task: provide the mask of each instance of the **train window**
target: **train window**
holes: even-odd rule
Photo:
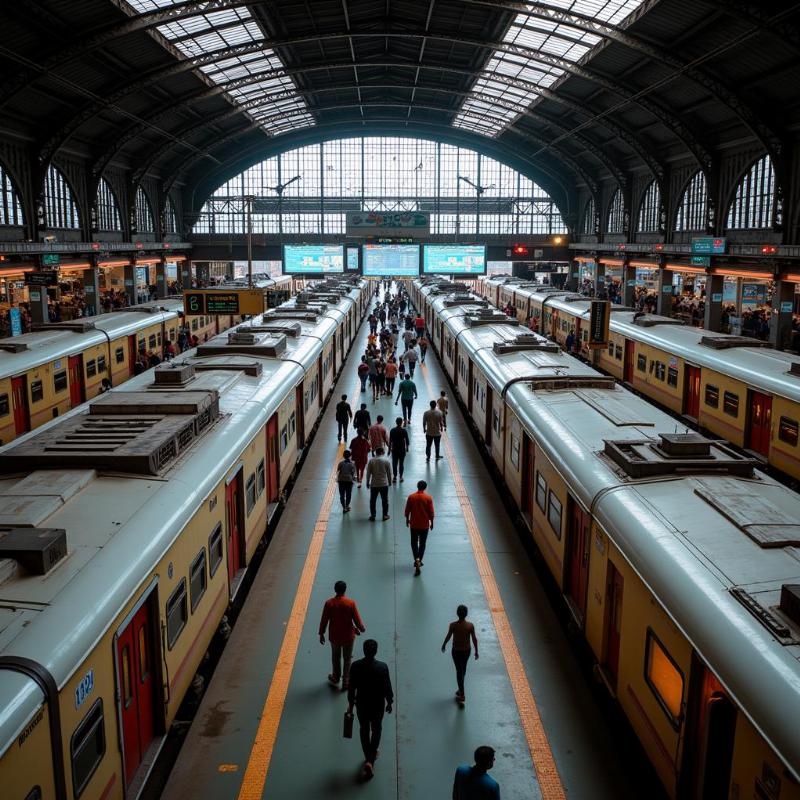
[[[543,477],[540,472],[537,472],[536,487],[536,503],[542,512],[546,512],[547,504],[547,491],[548,487],[546,481]]]
[[[222,528],[221,524],[217,524],[209,538],[208,548],[209,554],[209,572],[212,579],[222,561],[223,557]]]
[[[723,411],[727,414],[736,417],[738,416],[739,404],[739,396],[726,390],[723,395]]]
[[[494,432],[498,435],[500,434],[500,426],[501,428],[500,420],[500,416],[499,411],[493,410],[493,428]]]
[[[705,395],[705,404],[710,407],[718,408],[719,402],[719,388],[710,384],[706,386]]]
[[[511,463],[516,470],[519,471],[520,459],[520,440],[512,433],[510,436],[510,459]]]
[[[188,615],[186,589],[186,581],[183,577],[180,582],[167,601],[166,608],[168,649],[171,650],[178,639],[187,622]]]
[[[70,749],[74,798],[78,798],[82,793],[102,760],[106,749],[106,743],[104,727],[103,702],[99,697],[71,736]]]
[[[616,359],[621,361],[623,357],[623,349],[621,345],[616,345],[615,348],[615,357]]]
[[[669,367],[667,375],[667,382],[669,386],[676,387],[678,386],[678,372],[677,368]]]
[[[42,381],[33,381],[30,386],[31,396],[31,401],[34,403],[43,400],[43,385]]]
[[[797,446],[798,442],[798,422],[787,417],[781,416],[779,423],[778,436],[779,440],[791,445],[792,446]]]
[[[96,361],[93,359],[86,362],[86,375],[90,378],[96,376],[97,372],[97,366]]]
[[[609,342],[608,349],[608,353],[610,357],[614,357],[614,344],[613,342]]]
[[[191,322],[191,330],[193,331],[197,331],[198,329],[198,320],[194,317]]]
[[[637,358],[637,369],[642,372],[646,372],[647,368],[647,356],[640,354]]]
[[[158,345],[160,346],[162,343],[162,333],[160,332],[158,332],[156,336],[157,344]]]
[[[106,360],[105,356],[98,356],[97,361],[97,369],[98,373],[106,372],[107,365],[106,364]]]
[[[53,380],[54,382],[54,391],[58,393],[67,389],[68,385],[67,376],[67,371],[61,371],[54,374]]]
[[[294,436],[296,432],[296,413],[293,411],[289,418],[288,424],[290,437]]]
[[[676,730],[680,725],[684,682],[683,674],[652,630],[648,627],[647,634],[647,642],[645,654],[645,679]]]
[[[552,490],[550,490],[549,495],[548,521],[556,534],[557,538],[561,539],[562,506],[561,502]]]
[[[265,463],[263,458],[257,466],[256,475],[256,488],[257,494],[260,498],[265,489]]]
[[[288,435],[288,427],[284,425],[280,432],[280,451],[281,453],[285,452],[288,447],[289,436]]]
[[[130,649],[128,645],[125,645],[122,650],[121,657],[121,669],[122,697],[124,708],[128,708],[133,700],[133,692],[131,679],[130,658]]]
[[[256,479],[255,472],[248,477],[246,484],[246,512],[249,517],[256,503]]]
[[[6,394],[0,394],[0,416],[5,416],[9,414],[10,410],[9,396],[6,392]]]
[[[655,361],[655,376],[657,380],[664,381],[666,376],[666,363],[659,361]]]
[[[155,334],[151,334],[148,338],[148,346],[151,350],[155,349],[156,345],[156,338]]]
[[[207,585],[206,562],[206,552],[204,547],[192,563],[190,570],[190,580],[191,610],[193,614],[206,590]]]
[[[124,348],[120,347],[115,349],[115,363],[119,364],[124,363],[125,357]]]

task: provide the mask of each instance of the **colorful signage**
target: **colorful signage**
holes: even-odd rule
[[[429,234],[430,228],[430,214],[416,211],[394,212],[364,212],[348,212],[346,219],[346,231],[348,236],[424,236]]]
[[[415,277],[419,275],[420,245],[398,244],[368,244],[363,246],[362,257],[362,274],[367,277]]]
[[[340,245],[285,245],[283,251],[283,274],[305,274],[310,275],[339,274],[344,272],[344,248]]]
[[[484,275],[486,271],[486,255],[485,246],[479,245],[425,245],[423,255],[423,274]]]

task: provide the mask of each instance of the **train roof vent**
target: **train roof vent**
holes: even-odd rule
[[[35,575],[45,575],[67,555],[66,530],[51,528],[0,528],[0,559],[14,559],[28,572]]]
[[[493,351],[497,354],[503,354],[527,351],[540,351],[558,353],[560,349],[559,345],[533,333],[518,334],[514,339],[493,343]]]
[[[185,386],[193,380],[195,376],[195,368],[191,364],[185,363],[170,363],[159,365],[154,371],[154,383],[151,385],[155,388],[181,388]]]
[[[90,404],[88,413],[71,416],[17,444],[12,442],[0,458],[0,473],[31,472],[42,469],[100,469],[118,472],[158,475],[219,417],[219,393],[215,390],[202,391],[180,390],[169,392],[135,392],[117,391],[107,394]]]
[[[452,295],[443,301],[444,308],[446,308],[469,305],[484,308],[489,308],[488,302],[484,299],[476,297],[472,295],[459,295]]]
[[[581,301],[588,301],[588,298],[580,294],[566,294],[558,299],[562,300],[564,302],[571,303]],[[550,292],[553,293],[557,293],[557,289],[556,292]]]
[[[680,326],[685,325],[684,320],[677,318],[670,318],[657,315],[646,314],[642,312],[636,312],[632,319],[632,323],[639,327],[647,328],[659,325],[673,325]]]
[[[268,323],[276,319],[294,319],[311,323],[316,323],[319,315],[315,309],[305,309],[289,306],[283,306],[276,309],[273,309],[265,313],[262,318],[264,322]]]
[[[489,308],[487,309],[480,309],[475,312],[468,313],[464,317],[465,324],[469,327],[476,327],[496,324],[500,324],[514,326],[518,326],[519,322],[516,318],[510,317],[494,309]]]
[[[762,347],[766,348],[771,347],[771,344],[751,337],[724,335],[717,336],[703,336],[700,341],[701,345],[717,350],[722,350],[743,347]]]
[[[648,439],[633,441],[605,441],[604,453],[632,478],[658,477],[671,474],[704,473],[726,474],[743,477],[752,477],[755,460],[741,456],[722,442],[709,440],[698,433],[682,434],[660,434],[658,440]]]
[[[788,617],[796,625],[800,626],[800,584],[784,584],[781,588],[781,593],[779,607],[780,611]]]
[[[95,329],[95,323],[85,318],[72,321],[53,323],[34,324],[30,327],[33,332],[44,331],[69,331],[79,333],[85,333]]]
[[[28,345],[22,342],[16,342],[8,339],[6,340],[0,340],[0,350],[13,353],[22,352],[28,350]]]
[[[559,391],[585,389],[614,389],[616,384],[615,380],[612,376],[594,375],[570,375],[565,372],[556,372],[556,374],[537,377],[527,382],[532,391]]]
[[[270,323],[267,318],[263,324],[251,324],[246,327],[249,330],[262,333],[270,333],[274,335],[282,335],[294,338],[299,338],[302,333],[302,326],[297,322],[286,322],[282,323],[277,321]]]
[[[793,361],[790,366],[790,368],[787,373],[788,374],[794,376],[800,377],[800,361]]]
[[[286,336],[260,332],[245,327],[236,329],[228,334],[227,341],[220,336],[197,347],[197,356],[229,355],[233,353],[245,355],[272,358],[278,358],[286,351],[287,345]]]

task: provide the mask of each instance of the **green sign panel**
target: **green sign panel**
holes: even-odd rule
[[[710,256],[696,256],[691,256],[690,261],[691,265],[709,267],[711,262]]]
[[[720,237],[698,237],[692,239],[691,248],[691,253],[706,254],[724,254],[726,251],[727,239]]]
[[[235,292],[206,293],[206,312],[210,314],[240,314],[240,309],[239,294]]]
[[[41,258],[41,262],[42,266],[58,266],[60,263],[60,255],[53,253],[51,254],[42,254]]]

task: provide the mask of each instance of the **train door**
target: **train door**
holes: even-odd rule
[[[128,335],[128,358],[129,376],[133,376],[135,373],[135,366],[137,359],[137,339],[136,335]]]
[[[633,384],[635,351],[635,341],[625,340],[625,347],[624,376],[624,383]]]
[[[26,376],[12,377],[12,391],[13,411],[15,427],[15,434],[18,436],[30,430],[30,420],[27,389],[27,380]]]
[[[486,403],[485,430],[485,434],[484,438],[486,443],[487,448],[491,448],[493,431],[493,393],[491,385],[487,382],[486,392],[487,396]]]
[[[574,328],[575,330],[575,337],[574,352],[579,355],[581,354],[583,349],[583,345],[581,337],[581,318],[576,315]]]
[[[529,527],[532,527],[532,506],[534,463],[535,459],[533,442],[526,432],[523,432],[522,455],[521,486],[521,512]]]
[[[305,443],[304,438],[304,426],[305,422],[304,407],[303,382],[296,387],[295,394],[295,414],[297,429],[296,433],[298,450],[303,448]]]
[[[278,415],[274,414],[267,424],[267,441],[266,445],[267,453],[267,479],[268,501],[269,503],[277,502],[279,493],[279,445],[278,422]]]
[[[324,393],[323,389],[324,385],[323,362],[323,357],[321,354],[318,360],[318,398],[319,408],[322,409],[323,405],[323,397]]]
[[[70,397],[71,407],[76,407],[85,401],[85,387],[82,355],[77,355],[68,357]]]
[[[243,549],[244,529],[242,510],[243,506],[242,497],[242,472],[241,468],[229,482],[226,487],[227,550],[228,575],[231,586],[236,575],[241,566]]]
[[[699,419],[700,399],[701,371],[699,367],[687,365],[685,378],[686,384],[686,391],[684,407],[684,413],[695,420]]]
[[[220,320],[219,316],[214,316],[213,318],[214,322],[215,334],[219,335],[220,331]]]
[[[750,449],[766,457],[769,453],[771,420],[772,400],[771,396],[750,390],[750,396],[747,445]]]
[[[571,507],[567,541],[566,545],[567,553],[566,593],[571,605],[581,623],[585,617],[588,577],[590,516],[570,496],[569,503]]]
[[[683,750],[683,763],[681,771],[681,782],[684,796],[700,800],[726,800],[729,796],[730,780],[732,767],[737,711],[721,684],[696,654],[693,653],[690,684],[686,739]]]
[[[458,374],[459,352],[458,340],[454,338],[453,357],[453,372],[452,379],[457,386],[458,380]]]
[[[130,785],[134,776],[155,736],[155,682],[154,669],[156,661],[153,657],[154,628],[152,606],[148,599],[135,613],[132,619],[116,637],[116,649],[118,692],[120,707],[123,755],[126,786]]]
[[[609,559],[606,586],[606,593],[607,601],[606,605],[604,661],[607,673],[616,688],[617,677],[618,678],[621,635],[621,619],[623,603],[624,578]]]

